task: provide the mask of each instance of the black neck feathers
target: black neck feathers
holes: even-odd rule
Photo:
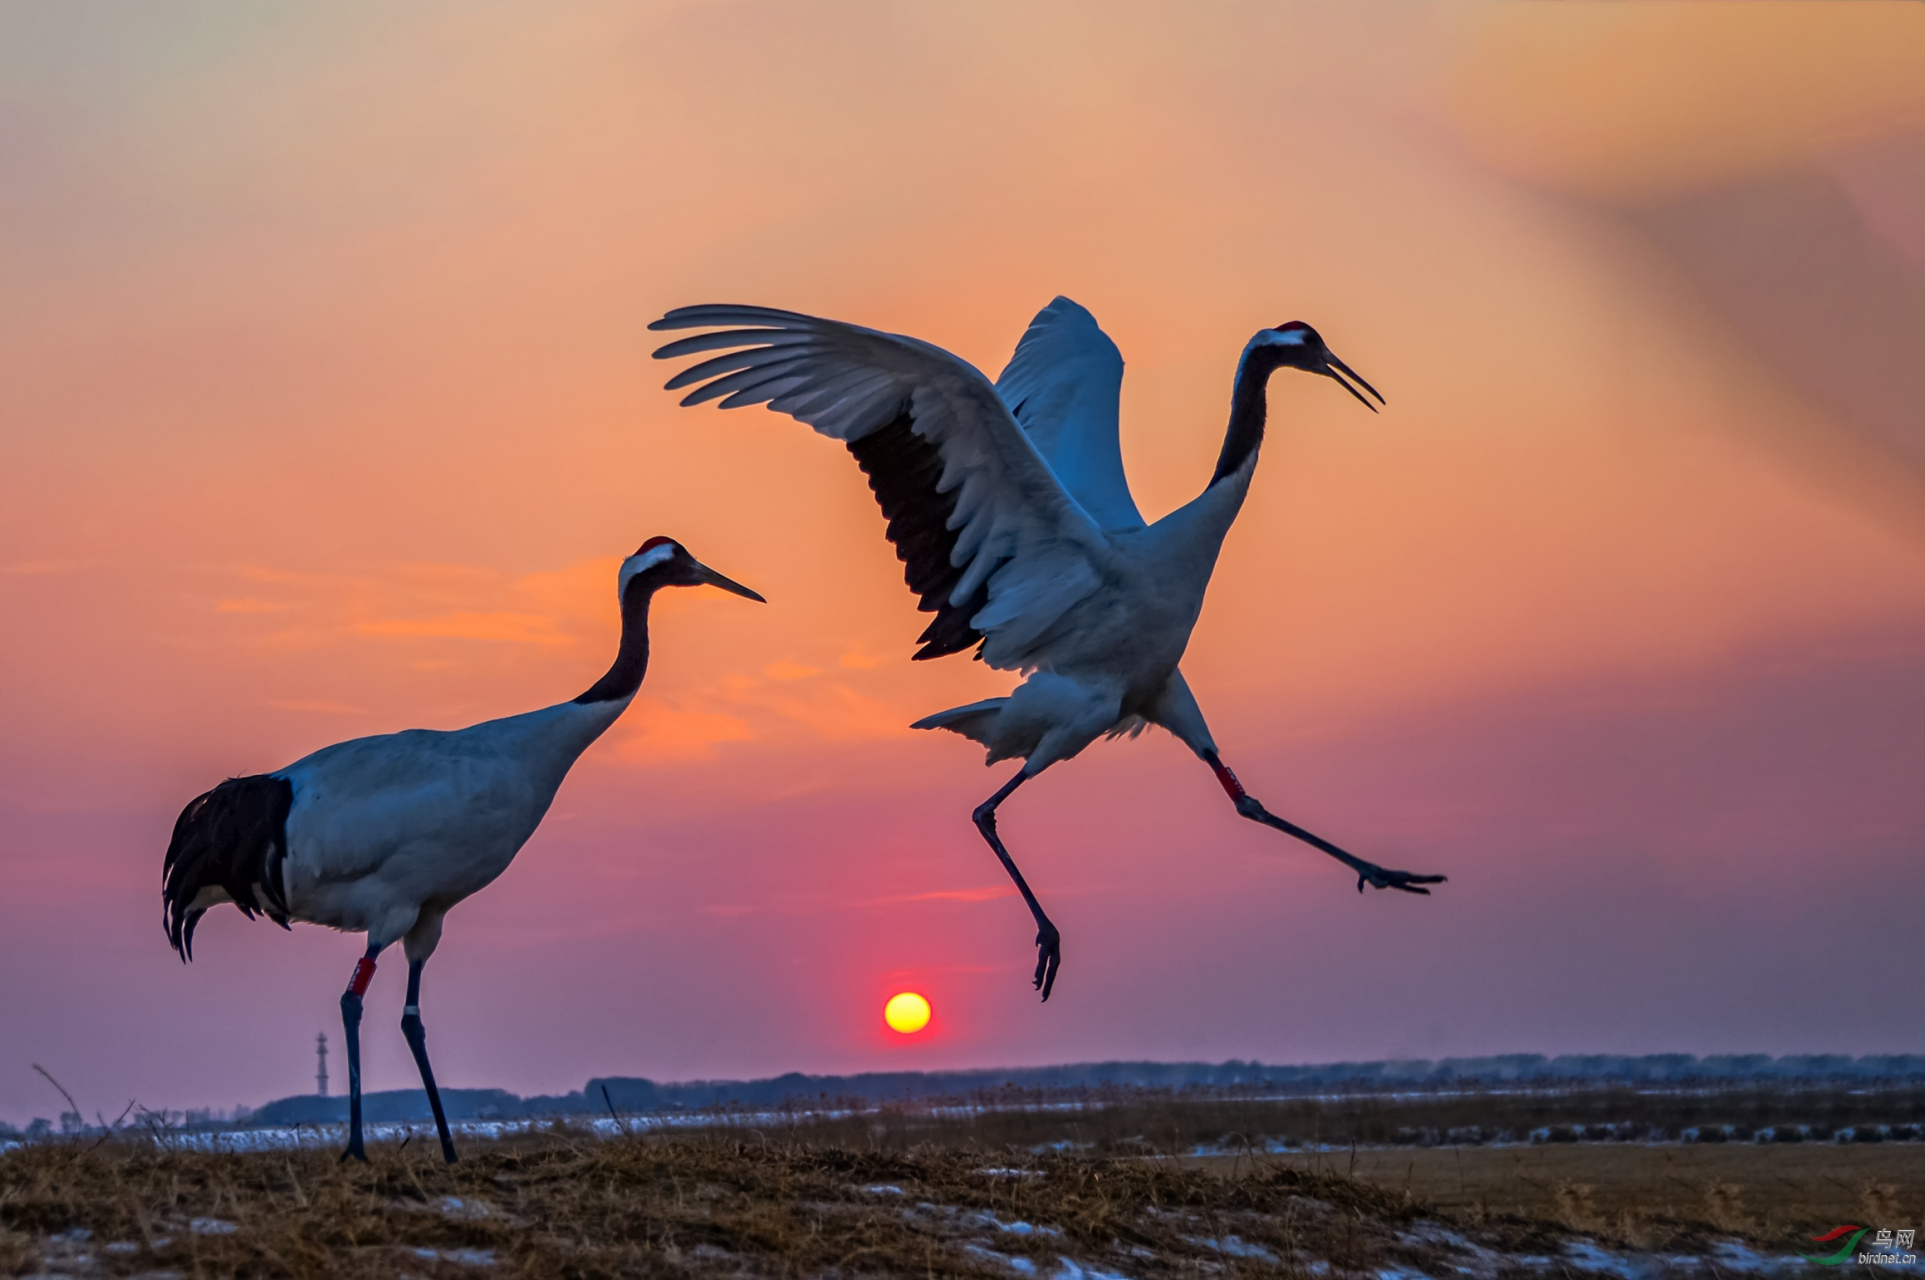
[[[1211,483],[1215,483],[1241,468],[1259,448],[1263,439],[1267,415],[1267,384],[1270,376],[1284,361],[1284,353],[1274,346],[1258,345],[1248,350],[1240,364],[1233,390],[1231,413],[1225,439]]]
[[[637,574],[628,581],[622,593],[622,629],[620,645],[616,658],[606,673],[592,686],[574,699],[574,703],[587,704],[625,699],[635,694],[644,680],[649,658],[648,612],[652,596],[664,583],[658,566]]]

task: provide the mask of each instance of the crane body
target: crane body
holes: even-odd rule
[[[287,847],[300,853],[283,865],[290,912],[295,919],[396,940],[416,929],[437,931],[444,908],[493,883],[536,830],[573,763],[625,710],[630,698],[584,704],[566,703],[453,731],[413,730],[332,744],[278,771],[293,786],[294,800],[287,820]]]
[[[989,747],[987,764],[1018,757],[1033,763],[1032,775],[1052,763],[1073,757],[1097,738],[1138,731],[1147,723],[1167,728],[1192,747],[1209,745],[1207,730],[1178,668],[1201,609],[1209,575],[1243,493],[1233,485],[1213,489],[1154,525],[1113,533],[1103,587],[1071,605],[1038,641],[1049,657],[1010,694],[927,716],[913,727],[951,729]]]

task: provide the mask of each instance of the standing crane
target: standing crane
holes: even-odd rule
[[[656,359],[720,352],[682,369],[665,386],[689,388],[684,407],[716,400],[725,409],[764,403],[845,444],[868,479],[921,610],[934,613],[915,660],[972,650],[991,667],[1027,675],[1013,693],[935,713],[911,727],[954,731],[987,747],[987,763],[1021,758],[1021,769],[974,811],[974,822],[1026,902],[1038,928],[1034,985],[1047,1001],[1060,965],[1060,937],[997,833],[996,810],[1021,784],[1101,738],[1163,726],[1208,764],[1240,815],[1306,842],[1348,866],[1364,885],[1422,894],[1445,877],[1384,869],[1267,811],[1226,766],[1179,668],[1221,546],[1247,495],[1265,430],[1267,382],[1274,370],[1292,368],[1330,377],[1375,412],[1365,393],[1384,399],[1301,321],[1261,330],[1245,345],[1234,381],[1229,424],[1215,471],[1203,494],[1151,525],[1142,520],[1126,482],[1117,438],[1122,356],[1086,309],[1060,296],[1036,315],[996,384],[963,359],[924,341],[787,311],[752,306],[702,305],[673,309],[650,328],[712,330],[663,345]]]
[[[759,602],[764,597],[701,564],[671,538],[654,537],[623,561],[617,579],[623,629],[616,659],[597,683],[571,701],[453,731],[413,730],[351,740],[321,749],[273,773],[229,779],[186,805],[175,826],[163,869],[163,925],[182,962],[191,961],[193,933],[203,913],[227,901],[251,919],[259,912],[286,929],[292,919],[368,935],[368,943],[341,1001],[349,1078],[350,1136],[342,1157],[364,1160],[358,1032],[364,997],[383,949],[400,939],[410,968],[401,1026],[428,1095],[445,1159],[453,1164],[456,1154],[427,1054],[419,1006],[422,971],[438,944],[448,909],[497,879],[537,828],[573,763],[627,708],[643,681],[648,661],[648,609],[661,587],[712,585]]]

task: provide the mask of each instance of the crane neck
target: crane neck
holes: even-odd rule
[[[1223,446],[1211,481],[1212,485],[1237,472],[1254,458],[1263,440],[1267,416],[1267,384],[1270,376],[1284,361],[1284,353],[1275,346],[1254,343],[1247,347],[1239,364],[1233,389],[1231,412]]]
[[[578,704],[592,704],[630,699],[638,690],[646,673],[649,655],[648,614],[653,594],[664,584],[656,570],[652,569],[635,575],[628,582],[622,594],[622,632],[618,652],[608,671],[593,685],[572,701]]]

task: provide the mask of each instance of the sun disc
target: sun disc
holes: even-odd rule
[[[930,1020],[931,1008],[928,1002],[922,995],[912,992],[904,992],[891,997],[885,1006],[884,1017],[887,1024],[894,1030],[903,1034],[912,1034],[923,1029]]]

